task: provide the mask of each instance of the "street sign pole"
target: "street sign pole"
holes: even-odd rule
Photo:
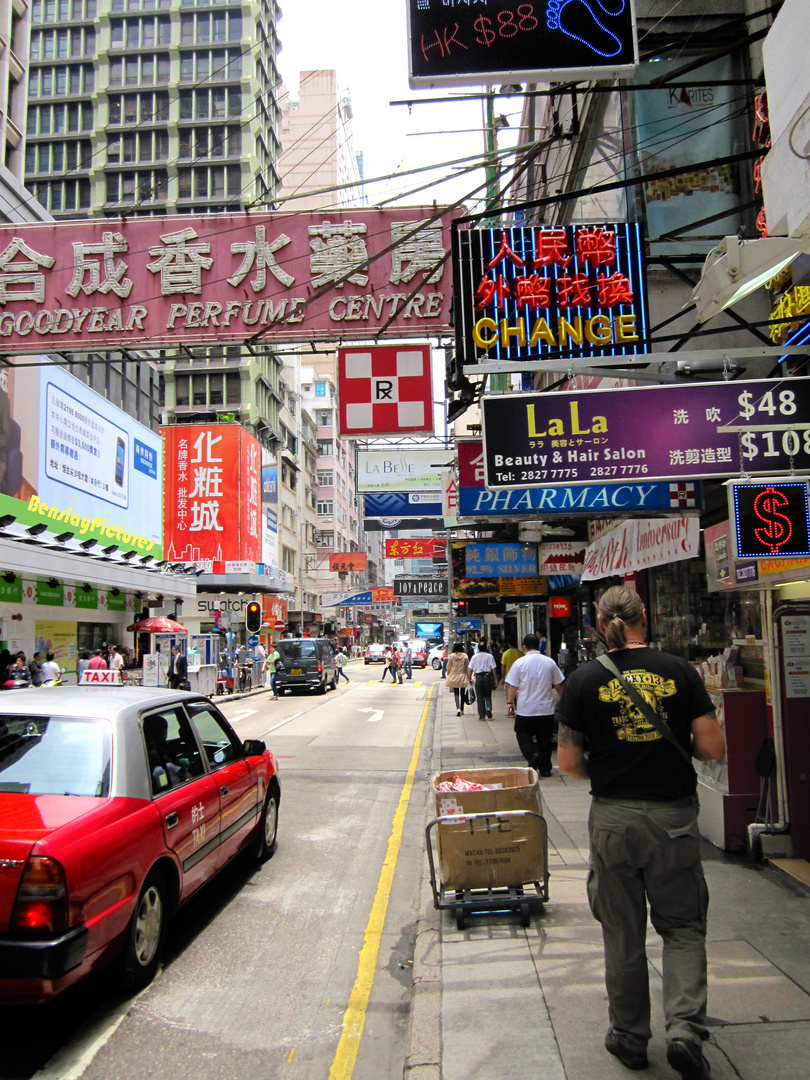
[[[452,648],[454,632],[453,584],[452,563],[452,543],[453,533],[448,532],[447,541],[447,569],[448,591],[448,649]]]

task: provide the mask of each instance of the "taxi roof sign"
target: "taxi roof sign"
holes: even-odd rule
[[[79,680],[79,685],[122,685],[122,681],[120,671],[116,670],[108,670],[107,669],[86,669],[82,674]]]

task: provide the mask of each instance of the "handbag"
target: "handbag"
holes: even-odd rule
[[[668,726],[662,721],[635,688],[626,681],[614,663],[607,654],[601,654],[596,658],[599,663],[616,677],[623,689],[627,691],[630,698],[639,709],[645,718],[656,730],[660,734],[673,744],[691,767],[693,758],[684,749]]]
[[[476,699],[476,695],[474,687],[472,685],[468,685],[465,690],[465,702],[467,705],[471,705],[475,703]]]

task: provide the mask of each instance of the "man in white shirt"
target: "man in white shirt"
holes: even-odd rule
[[[514,729],[519,747],[528,764],[545,777],[552,775],[551,751],[555,706],[560,693],[556,690],[564,681],[563,673],[552,659],[539,652],[540,641],[537,635],[529,634],[522,640],[524,656],[513,663],[506,678],[507,713],[516,717]],[[515,705],[516,697],[518,713]]]
[[[109,669],[120,672],[124,665],[123,657],[119,654],[115,645],[109,645]]]
[[[492,702],[491,697],[493,690],[498,686],[497,671],[497,666],[493,657],[487,649],[486,642],[479,642],[477,653],[470,659],[469,667],[475,677],[475,691],[479,720],[492,719]]]

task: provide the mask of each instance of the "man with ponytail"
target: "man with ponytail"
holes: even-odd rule
[[[667,1061],[684,1080],[710,1080],[710,1069],[701,1049],[706,1038],[707,970],[705,941],[708,894],[699,855],[697,780],[691,759],[714,760],[724,756],[725,740],[701,677],[684,659],[646,647],[647,615],[639,594],[621,585],[607,589],[598,604],[597,623],[608,652],[567,677],[558,710],[558,766],[572,777],[590,780],[592,800],[589,822],[590,862],[587,888],[591,912],[602,925],[610,1025],[605,1040],[606,1049],[631,1070],[647,1068],[647,1043],[651,1037],[648,963],[645,949],[648,905],[650,921],[663,940],[663,1007],[666,1021]]]

